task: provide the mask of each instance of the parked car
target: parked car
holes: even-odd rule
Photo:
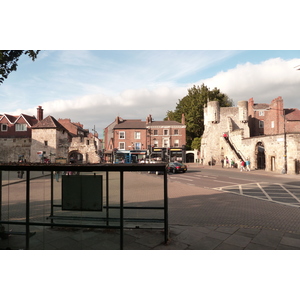
[[[167,166],[167,171],[169,172],[176,173],[183,172],[183,173],[187,171],[187,166],[184,164],[177,162],[170,162]]]

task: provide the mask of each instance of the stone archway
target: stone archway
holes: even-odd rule
[[[83,161],[83,156],[80,152],[76,151],[71,151],[68,156],[68,161],[71,163],[81,164]]]
[[[187,153],[186,156],[186,163],[194,163],[194,153]]]
[[[262,142],[258,142],[256,145],[255,153],[256,155],[256,161],[257,169],[264,169],[266,168],[265,163],[265,148],[263,143]]]

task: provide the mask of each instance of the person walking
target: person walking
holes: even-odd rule
[[[231,168],[234,168],[235,163],[233,157],[231,160]]]
[[[245,171],[245,163],[241,158],[240,163],[240,169],[241,173],[243,171]]]
[[[229,160],[227,156],[226,157],[225,159],[227,168],[229,168]]]
[[[250,161],[247,157],[246,164],[246,171],[250,171]]]

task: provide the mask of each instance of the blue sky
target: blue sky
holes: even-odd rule
[[[296,50],[269,51],[265,50],[258,51],[252,50],[233,51],[227,50],[124,50],[42,50],[34,63],[26,55],[20,59],[18,70],[10,74],[8,78],[0,87],[0,113],[24,113],[36,115],[36,109],[38,105],[42,105],[44,109],[44,116],[52,115],[56,118],[69,118],[75,122],[81,122],[85,128],[92,129],[94,125],[99,133],[119,115],[123,118],[130,118],[145,119],[148,114],[152,114],[155,120],[162,120],[168,110],[174,110],[178,101],[187,94],[187,90],[194,85],[205,84],[212,89],[216,86],[236,102],[242,100],[247,100],[252,97],[259,103],[268,103],[277,96],[282,96],[286,107],[299,107],[300,71],[295,70],[295,66],[300,65],[300,51]]]
[[[296,71],[295,66],[300,65],[300,52],[297,44],[298,30],[298,11],[293,1],[287,0],[285,8],[279,3],[272,3],[272,10],[270,14],[270,2],[253,1],[247,8],[233,0],[224,1],[214,0],[203,2],[187,0],[183,3],[169,0],[145,2],[134,0],[122,1],[118,0],[102,2],[86,0],[84,5],[78,1],[72,1],[72,10],[68,1],[52,0],[52,5],[43,6],[36,0],[31,1],[32,9],[23,1],[12,2],[2,4],[3,11],[14,11],[14,22],[9,14],[3,14],[2,23],[7,25],[1,34],[2,49],[43,49],[34,63],[26,55],[20,59],[17,71],[10,74],[0,87],[0,113],[25,114],[36,115],[36,107],[40,105],[44,108],[44,117],[51,115],[56,118],[69,118],[75,122],[80,122],[90,130],[95,126],[100,135],[105,127],[111,123],[117,115],[123,118],[145,119],[149,113],[156,120],[163,120],[168,110],[174,110],[178,101],[186,95],[189,88],[204,83],[211,89],[217,87],[235,102],[253,97],[257,103],[267,103],[279,96],[283,96],[285,107],[299,107],[300,71]]]

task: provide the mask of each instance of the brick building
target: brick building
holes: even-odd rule
[[[57,121],[54,117],[50,116],[43,118],[43,110],[41,106],[37,107],[37,117],[23,114],[16,116],[6,114],[0,115],[0,162],[16,162],[21,159],[32,162],[41,162],[46,158],[53,162],[62,157],[65,161],[72,161],[82,163],[100,163],[100,155],[99,151],[102,147],[101,141],[96,133],[92,134],[86,129],[84,129],[82,124],[73,122],[69,119],[60,119]]]
[[[182,119],[183,124],[173,121],[154,121],[150,114],[145,121],[138,119],[125,120],[119,117],[116,118],[115,121],[105,128],[104,132],[105,138],[105,155],[106,161],[113,162],[137,162],[141,160],[150,159],[161,161],[176,160],[185,160],[185,158],[182,159],[186,141],[186,127],[184,117]]]
[[[273,100],[272,100],[270,104],[260,104],[254,103],[253,98],[249,99],[248,104],[249,120],[250,136],[268,135],[281,134],[285,132],[288,133],[300,133],[300,110],[295,108],[289,109],[284,109],[283,105],[283,101],[282,97],[279,97]]]
[[[30,154],[31,140],[32,132],[32,128],[39,120],[34,116],[30,116],[25,114],[21,114],[17,116],[6,114],[2,114],[4,115],[0,115],[0,161],[5,162],[14,162],[23,159],[29,160]],[[41,110],[41,107],[37,108]]]

